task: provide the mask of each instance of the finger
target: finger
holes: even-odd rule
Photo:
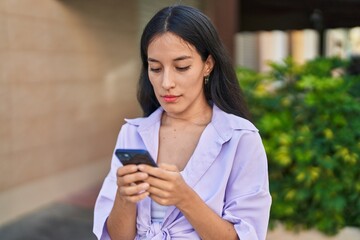
[[[121,177],[118,177],[118,186],[124,186],[129,185],[133,183],[137,183],[145,181],[148,177],[149,176],[147,173],[141,172],[136,172],[134,173],[128,174]]]
[[[130,196],[126,196],[125,199],[130,202],[136,203],[144,199],[148,196],[149,196],[149,192],[142,192],[144,193],[140,193],[136,195]]]
[[[147,183],[142,183],[140,184],[133,184],[130,186],[123,186],[118,189],[120,195],[123,196],[129,197],[139,195],[145,192],[149,189],[150,185]]]
[[[169,198],[171,197],[171,193],[167,191],[160,188],[155,187],[151,185],[147,191],[149,192],[151,196],[155,196],[159,198]]]
[[[128,174],[137,172],[138,170],[137,166],[133,164],[129,165],[128,165],[120,167],[117,170],[117,174],[116,172],[117,177],[121,177]]]
[[[170,171],[163,168],[157,167],[152,167],[148,165],[142,164],[140,165],[138,165],[138,167],[139,171],[144,172],[150,175],[150,176],[154,176],[154,177],[166,180],[170,180],[173,177],[172,174],[175,171]],[[170,167],[171,165],[168,167],[174,170],[177,169],[176,166],[174,166]]]
[[[167,180],[156,177],[152,177],[150,176],[144,181],[147,183],[152,187],[160,189],[167,191],[171,189],[170,184],[171,186],[171,182],[167,181]]]
[[[157,203],[161,205],[166,206],[174,205],[173,201],[170,199],[158,197],[158,196],[150,194],[151,199]]]
[[[138,170],[141,172],[143,172],[153,176],[159,176],[163,170],[164,169],[162,169],[155,167],[150,166],[145,164],[141,164],[139,165],[138,166]]]

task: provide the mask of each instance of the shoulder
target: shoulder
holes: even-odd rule
[[[213,114],[212,123],[214,127],[223,138],[227,139],[235,133],[233,132],[237,132],[239,131],[243,133],[245,132],[249,132],[258,133],[258,129],[248,120],[238,116],[231,114],[225,112],[214,105],[213,110]]]
[[[213,111],[213,122],[216,124],[222,124],[226,123],[229,127],[235,130],[244,130],[255,131],[257,132],[258,130],[254,125],[253,123],[246,119],[235,115],[233,114],[227,113],[222,110],[215,105],[214,104]]]

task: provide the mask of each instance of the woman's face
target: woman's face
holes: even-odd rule
[[[148,47],[148,74],[156,96],[160,104],[168,114],[180,115],[185,117],[202,110],[208,104],[205,97],[203,89],[204,83],[204,77],[209,75],[213,67],[214,62],[211,56],[204,62],[199,54],[193,46],[176,35],[168,32],[154,38],[150,43]]]

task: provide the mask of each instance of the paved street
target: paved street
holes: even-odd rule
[[[45,207],[18,220],[13,223],[0,227],[0,239],[3,240],[94,240],[96,239],[92,232],[93,208],[98,189],[94,188],[63,200]]]

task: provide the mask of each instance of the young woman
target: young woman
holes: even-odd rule
[[[265,239],[268,224],[271,201],[268,185],[267,158],[258,131],[247,119],[248,114],[232,64],[210,20],[197,9],[185,6],[172,6],[160,10],[149,22],[145,28],[141,40],[142,69],[139,83],[138,98],[144,112],[144,117],[130,120],[122,127],[115,148],[147,149],[158,164],[158,168],[147,165],[130,165],[122,166],[117,157],[113,157],[110,171],[104,182],[96,203],[94,218],[94,232],[99,239],[217,239],[237,239],[246,240]]]

